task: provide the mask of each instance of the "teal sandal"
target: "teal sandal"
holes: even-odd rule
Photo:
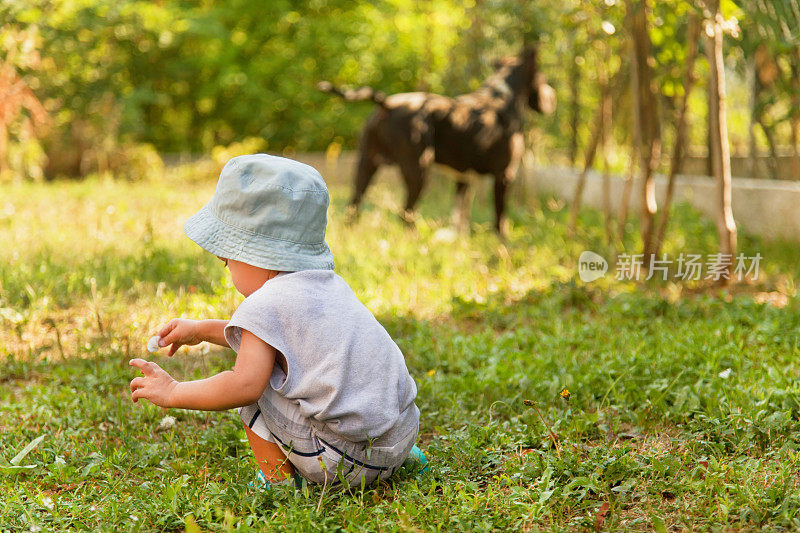
[[[292,476],[281,482],[274,482],[268,481],[262,471],[259,469],[256,474],[255,479],[247,483],[249,488],[261,490],[268,490],[274,485],[293,485],[296,489],[301,490],[305,482],[305,481],[300,475],[295,472]]]
[[[408,459],[405,461],[415,463],[419,466],[419,474],[424,474],[430,472],[430,466],[426,457],[422,451],[418,446],[414,445],[409,454]]]

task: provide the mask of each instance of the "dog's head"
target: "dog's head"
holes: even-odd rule
[[[528,105],[535,111],[545,114],[551,114],[555,112],[556,106],[556,95],[554,90],[547,82],[546,76],[539,70],[537,48],[532,46],[525,49],[521,55],[497,59],[493,63],[495,74],[487,80],[486,85],[501,89],[500,92],[509,91],[518,97],[527,100]]]

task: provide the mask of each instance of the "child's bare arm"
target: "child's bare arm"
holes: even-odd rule
[[[170,346],[168,355],[172,356],[182,345],[195,345],[201,342],[205,341],[225,347],[229,347],[224,335],[224,329],[229,321],[223,320],[195,320],[180,318],[171,320],[156,333],[160,338],[159,347]]]
[[[156,364],[142,359],[132,359],[130,365],[139,368],[145,375],[132,379],[130,386],[134,403],[143,397],[160,406],[213,411],[248,405],[258,400],[268,384],[275,358],[276,350],[251,333],[243,329],[240,349],[233,370],[225,371],[205,379],[183,382],[178,382]]]
[[[209,319],[200,321],[199,328],[201,337],[206,341],[224,347],[230,347],[224,335],[224,330],[228,323],[228,320],[220,320]]]

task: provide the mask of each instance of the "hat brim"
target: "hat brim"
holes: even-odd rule
[[[213,212],[209,203],[185,222],[184,230],[187,236],[205,250],[217,256],[242,262],[262,268],[279,271],[293,272],[307,270],[334,270],[334,261],[330,249],[324,241],[320,244],[305,244],[271,238],[248,231],[220,220]]]

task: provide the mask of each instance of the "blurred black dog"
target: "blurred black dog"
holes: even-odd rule
[[[449,167],[461,174],[457,177],[456,204],[461,209],[460,220],[468,221],[466,194],[469,183],[464,173],[492,174],[495,179],[494,195],[497,232],[503,232],[506,190],[517,172],[524,148],[522,131],[524,104],[546,115],[555,111],[555,91],[546,82],[545,76],[539,72],[536,48],[528,48],[518,57],[505,58],[496,62],[494,74],[475,92],[452,98],[425,92],[404,93],[387,96],[369,87],[353,90],[340,90],[327,81],[317,84],[320,90],[336,94],[349,101],[371,100],[379,105],[364,127],[359,148],[360,153],[351,205],[355,214],[374,173],[381,164],[398,164],[407,189],[406,218],[412,214],[425,182],[429,167],[435,162]]]

